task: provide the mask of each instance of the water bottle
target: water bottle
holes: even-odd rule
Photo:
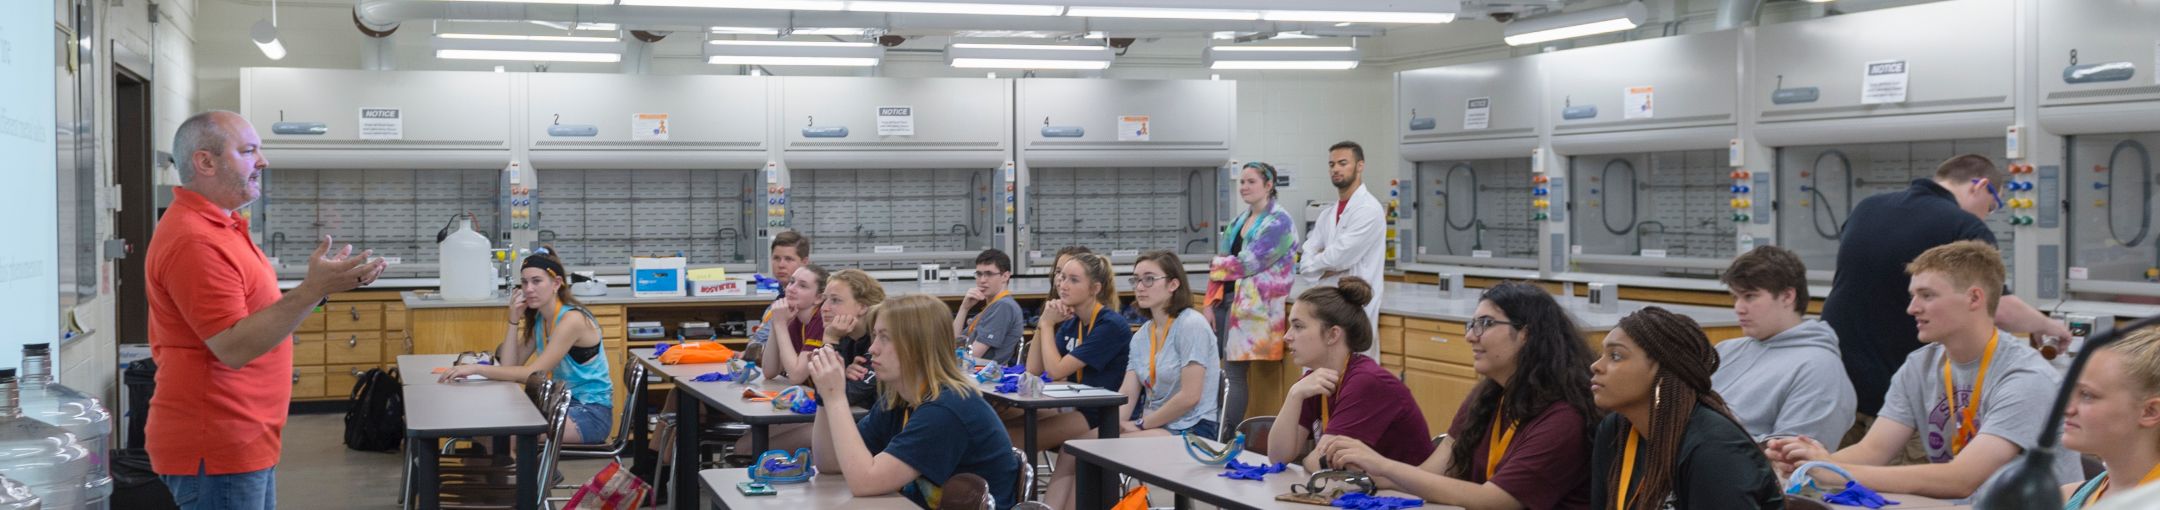
[[[108,456],[111,446],[111,415],[100,399],[52,382],[50,344],[38,343],[24,345],[22,374],[19,393],[19,407],[25,417],[56,426],[75,435],[77,440],[89,452],[90,470],[84,487],[85,509],[102,510],[110,508],[109,500],[114,488],[110,474]],[[0,502],[0,509],[10,508]]]
[[[24,416],[19,406],[17,371],[13,369],[0,369],[0,475],[24,484],[47,508],[62,509],[82,508],[86,501],[85,489],[89,478],[91,460],[89,452],[79,443],[74,435],[59,427]]]

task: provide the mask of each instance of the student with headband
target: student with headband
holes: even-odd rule
[[[1768,460],[1711,385],[1711,375],[1719,364],[1717,353],[1694,320],[1652,305],[1622,318],[1603,341],[1603,353],[1592,366],[1591,391],[1597,406],[1611,412],[1598,428],[1594,437],[1590,479],[1594,509],[1683,510],[1784,509],[1783,493]]]
[[[2140,487],[2160,480],[2160,330],[2142,329],[2093,352],[2066,408],[2061,444],[2071,449],[2099,457],[2109,470],[2085,482],[2064,485],[2066,510],[2090,510],[2103,501],[2114,501]]]
[[[1060,298],[1046,303],[1025,363],[1028,376],[1047,375],[1053,380],[1064,380],[1114,391],[1120,390],[1128,360],[1133,332],[1121,312],[1108,258],[1092,253],[1071,255],[1058,269],[1054,284]],[[1061,413],[1038,418],[1038,449],[1054,448],[1097,427],[1118,425],[1097,423],[1097,413]],[[1022,428],[1007,428],[1016,445],[1025,440]]]
[[[1162,250],[1143,254],[1134,264],[1132,282],[1136,303],[1150,318],[1131,339],[1130,360],[1122,376],[1121,391],[1128,399],[1117,415],[1130,421],[1102,425],[1120,427],[1120,437],[1142,437],[1190,434],[1212,439],[1218,434],[1216,422],[1219,356],[1215,349],[1215,335],[1200,312],[1194,309],[1183,266],[1176,255]],[[1069,452],[1060,454],[1045,500],[1057,508],[1075,508],[1075,457]]]
[[[571,391],[570,421],[565,424],[565,438],[572,443],[596,443],[605,441],[611,431],[613,386],[608,359],[604,354],[600,328],[589,311],[572,295],[564,267],[551,248],[542,248],[524,260],[520,273],[520,289],[510,297],[509,328],[496,352],[497,365],[462,365],[450,367],[438,379],[444,383],[469,375],[479,375],[489,379],[525,383],[534,372],[551,372],[553,378],[567,384]],[[564,320],[573,315],[581,315],[583,320]]]
[[[1424,416],[1404,382],[1362,353],[1376,344],[1364,310],[1372,298],[1370,283],[1358,276],[1345,276],[1335,286],[1311,288],[1300,294],[1291,309],[1286,341],[1289,357],[1309,372],[1289,389],[1270,435],[1267,449],[1271,462],[1301,462],[1309,472],[1321,470],[1330,462],[1319,449],[1310,447],[1336,437],[1346,437],[1370,446],[1383,458],[1402,463],[1424,462],[1434,451]]]
[[[1907,493],[1942,499],[1963,499],[1977,492],[1990,476],[2035,443],[2060,384],[2058,373],[2026,342],[1999,332],[1995,323],[2006,271],[1999,251],[1983,241],[1959,241],[1927,250],[1905,267],[1910,276],[1908,313],[1914,318],[1918,339],[1926,345],[1911,353],[1892,377],[1880,415],[1859,442],[1832,454],[1817,439],[1805,437],[1773,440],[1767,447],[1781,474],[1807,461],[1829,461],[1850,472],[1863,485],[1882,493]],[[2083,479],[2078,456],[2060,452],[2054,467],[2057,481]],[[1917,433],[1930,462],[1916,465],[1891,465]],[[1844,481],[1821,470],[1809,473],[1821,482],[1842,485]]]
[[[1592,402],[1588,367],[1595,358],[1564,309],[1540,287],[1522,282],[1504,282],[1485,290],[1463,337],[1474,352],[1473,369],[1482,377],[1458,410],[1445,442],[1420,465],[1382,457],[1364,442],[1345,436],[1328,437],[1317,447],[1335,466],[1366,471],[1384,483],[1434,503],[1477,509],[1590,509],[1589,476],[1590,434],[1604,414]]]
[[[1243,421],[1247,402],[1247,368],[1255,363],[1276,362],[1282,360],[1283,334],[1288,329],[1286,306],[1295,277],[1298,242],[1295,220],[1277,202],[1276,169],[1264,162],[1246,163],[1239,172],[1238,195],[1249,208],[1226,226],[1209,274],[1215,283],[1209,290],[1207,302],[1212,321],[1223,340],[1221,346],[1229,392],[1224,398],[1221,424],[1234,425]]]
[[[867,326],[872,332],[868,356],[881,381],[873,401],[857,401],[846,391],[850,361],[829,349],[809,353],[808,370],[825,403],[816,413],[811,451],[822,474],[845,474],[843,482],[854,496],[865,497],[899,493],[925,508],[981,508],[985,493],[947,489],[955,477],[974,476],[983,479],[997,510],[1009,509],[1025,496],[1013,492],[1021,467],[1007,438],[998,433],[1001,423],[968,374],[952,361],[950,311],[938,298],[920,294],[899,297],[871,310]],[[851,406],[868,408],[867,415],[855,420]]]

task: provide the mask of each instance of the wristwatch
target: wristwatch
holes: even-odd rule
[[[1132,425],[1137,429],[1145,430],[1146,428],[1144,425],[1144,418],[1142,419],[1136,419],[1132,420]]]

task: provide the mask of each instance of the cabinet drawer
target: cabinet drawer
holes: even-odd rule
[[[324,364],[381,363],[382,339],[380,331],[367,331],[363,332],[344,332],[327,334],[324,344]]]
[[[294,399],[312,399],[324,396],[325,383],[323,367],[317,366],[294,368],[292,395]]]
[[[1382,354],[1392,354],[1399,355],[1404,353],[1404,346],[1405,330],[1399,326],[1388,326],[1384,325],[1379,328],[1379,336],[1377,340],[1379,344],[1379,349]]]
[[[1444,431],[1452,424],[1456,411],[1478,381],[1476,376],[1466,368],[1411,359],[1403,380],[1425,416],[1429,430]]]
[[[1403,317],[1396,315],[1381,315],[1379,318],[1379,327],[1388,327],[1393,326],[1398,327],[1403,326]]]
[[[293,335],[293,362],[296,366],[313,365],[320,365],[324,363],[325,355],[325,335],[321,333],[302,333]]]
[[[1459,323],[1410,318],[1406,318],[1403,325],[1407,329],[1412,330],[1447,333],[1459,335],[1465,332],[1463,324]]]
[[[350,398],[352,390],[360,375],[372,369],[378,368],[378,365],[369,364],[365,365],[335,365],[322,367],[324,374],[324,397],[333,398]]]
[[[614,316],[601,316],[595,315],[595,321],[602,332],[610,331],[622,327],[624,323],[623,317],[618,315]]]
[[[614,316],[619,318],[624,312],[624,308],[619,305],[601,305],[588,307],[595,317],[603,319],[608,316]]]
[[[381,344],[382,348],[382,355],[380,359],[383,363],[393,363],[398,355],[414,354],[412,336],[409,331],[389,331],[384,333]]]
[[[301,323],[295,332],[319,332],[324,331],[327,322],[326,313],[323,308],[318,308],[317,310],[310,313]]]
[[[326,319],[325,330],[333,332],[346,331],[380,331],[383,327],[383,309],[381,303],[361,303],[355,302],[337,303],[325,304],[324,309],[320,314]]]
[[[404,330],[409,329],[407,307],[401,303],[388,303],[383,305],[383,323],[382,328],[386,330]]]
[[[1405,354],[1409,357],[1452,363],[1467,366],[1474,362],[1470,347],[1459,335],[1413,330],[1405,332],[1404,345]]]

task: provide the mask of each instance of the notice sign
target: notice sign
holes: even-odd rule
[[[1864,72],[1862,96],[1861,100],[1862,104],[1879,104],[1902,103],[1906,100],[1909,83],[1909,68],[1906,60],[1886,60],[1867,63]]]
[[[1489,97],[1469,98],[1466,102],[1463,120],[1463,130],[1481,130],[1489,127],[1491,101]]]
[[[401,110],[396,108],[359,108],[357,136],[362,140],[402,140],[402,123]]]
[[[1653,97],[1654,87],[1644,86],[1640,87],[1630,87],[1625,90],[1624,105],[1624,119],[1645,119],[1654,117],[1654,101]]]
[[[669,141],[669,114],[663,113],[640,113],[632,116],[631,127],[632,141]]]
[[[915,132],[915,122],[911,106],[886,106],[877,108],[876,125],[878,136],[913,136]]]
[[[1150,115],[1126,115],[1118,117],[1118,141],[1150,141]]]

